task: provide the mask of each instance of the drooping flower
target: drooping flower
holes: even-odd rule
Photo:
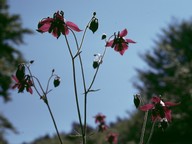
[[[171,120],[171,112],[170,108],[171,106],[175,106],[179,104],[180,103],[165,102],[159,97],[158,96],[154,96],[153,98],[152,96],[151,102],[152,102],[151,104],[147,104],[143,106],[142,105],[139,109],[143,111],[146,111],[151,110],[152,112],[152,121],[166,119],[169,123]]]
[[[100,113],[98,114],[95,116],[94,117],[95,119],[95,123],[101,123],[105,122],[105,120],[106,116]]]
[[[42,33],[47,32],[52,33],[52,35],[58,38],[59,38],[61,34],[66,35],[70,34],[69,33],[69,28],[75,31],[79,32],[81,31],[77,25],[72,22],[68,21],[67,22],[64,18],[64,12],[62,11],[58,11],[54,13],[53,18],[48,17],[43,19],[38,23],[38,27],[37,31]]]
[[[114,50],[118,52],[122,55],[124,54],[124,53],[128,48],[128,44],[131,43],[136,43],[136,42],[130,39],[126,39],[125,37],[128,33],[127,29],[125,29],[120,32],[117,33],[119,34],[114,34],[114,39],[109,41],[106,43],[106,47],[110,47],[115,49]]]
[[[19,80],[20,79],[16,78],[18,77],[13,75],[12,77],[15,82],[16,82],[12,87],[13,89],[17,88],[18,89],[18,93],[23,92],[26,88],[26,91],[30,93],[31,95],[33,92],[33,91],[31,87],[33,86],[33,84],[29,76],[25,76],[24,78]]]
[[[108,144],[117,144],[118,140],[118,134],[114,133],[109,133],[107,137],[106,136],[106,141],[110,143]]]
[[[98,132],[105,132],[103,131],[107,130],[108,126],[106,125],[105,120],[106,116],[100,113],[98,114],[95,116],[94,115],[95,121],[95,123],[99,123],[98,126]]]

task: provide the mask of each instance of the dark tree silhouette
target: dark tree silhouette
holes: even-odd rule
[[[0,0],[0,97],[6,102],[10,100],[10,97],[9,90],[11,86],[12,80],[11,81],[11,76],[17,66],[20,62],[24,62],[24,59],[20,51],[15,48],[17,46],[21,44],[24,44],[23,37],[24,34],[31,34],[32,32],[31,30],[23,28],[21,23],[20,16],[15,14],[14,15],[10,15],[8,11],[9,7],[6,0]],[[5,144],[7,143],[4,137],[5,130],[9,129],[10,130],[14,132],[16,132],[16,131],[12,124],[1,114],[0,115],[0,143]]]
[[[179,101],[182,103],[173,109],[173,122],[165,133],[159,132],[155,133],[151,143],[166,143],[170,144],[172,143],[177,144],[182,143],[186,143],[190,142],[190,136],[192,133],[192,129],[189,128],[192,127],[192,80],[192,21],[183,21],[181,22],[173,23],[169,25],[167,29],[162,30],[163,34],[159,35],[159,40],[155,42],[156,46],[154,48],[152,52],[148,52],[141,56],[148,65],[148,69],[137,69],[140,83],[141,84],[135,83],[136,88],[138,88],[142,95],[144,95],[149,100],[153,94],[162,95],[162,98],[171,100],[172,101]]]
[[[11,81],[11,75],[19,63],[24,61],[24,59],[20,51],[15,48],[15,46],[17,46],[21,44],[24,44],[23,37],[24,34],[28,34],[32,33],[32,31],[28,29],[22,28],[21,19],[20,21],[20,16],[15,14],[16,15],[11,15],[8,13],[8,9],[9,7],[6,0],[0,0],[0,48],[0,96],[6,101],[10,99],[8,91],[10,87]]]

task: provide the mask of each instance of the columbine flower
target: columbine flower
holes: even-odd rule
[[[118,140],[118,135],[115,133],[110,133],[109,135],[108,133],[108,137],[107,135],[106,141],[110,143],[111,144],[117,144]]]
[[[108,127],[107,126],[105,122],[105,120],[106,116],[102,114],[98,113],[100,114],[98,114],[94,117],[95,119],[95,123],[99,123],[98,127],[98,131],[101,132],[105,131],[105,129],[106,131]]]
[[[69,28],[75,31],[79,32],[81,31],[77,25],[72,22],[68,21],[67,22],[64,18],[64,15],[63,11],[59,12],[58,10],[55,14],[54,12],[53,18],[50,18],[50,17],[42,19],[38,24],[38,28],[37,31],[42,33],[47,32],[54,34],[52,35],[58,38],[61,34],[65,35],[69,34]]]
[[[106,47],[110,47],[114,48],[114,50],[118,52],[122,55],[124,54],[124,53],[128,48],[128,44],[131,43],[136,43],[136,42],[130,39],[126,39],[124,38],[128,33],[127,29],[125,29],[123,30],[116,35],[115,33],[114,38],[114,39],[109,41],[106,43]]]
[[[106,116],[102,114],[98,113],[100,114],[98,114],[94,117],[95,119],[95,123],[101,123],[105,122],[105,120]]]
[[[33,84],[29,76],[27,76],[21,80],[20,80],[15,76],[13,75],[12,77],[15,82],[16,82],[14,86],[12,87],[13,89],[18,88],[18,93],[23,92],[26,87],[26,91],[30,93],[31,95],[33,92],[31,86],[32,88]]]
[[[178,105],[178,103],[166,102],[164,102],[160,97],[156,96],[153,96],[151,100],[152,104],[147,104],[143,106],[140,107],[140,110],[145,111],[152,110],[152,121],[158,120],[162,120],[162,119],[166,118],[169,123],[171,120],[171,109],[170,111],[169,107]]]

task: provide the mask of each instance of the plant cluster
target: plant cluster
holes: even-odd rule
[[[57,39],[63,36],[69,52],[72,66],[73,86],[76,103],[78,119],[79,119],[80,131],[77,132],[77,136],[80,137],[83,144],[87,144],[87,139],[90,134],[87,131],[87,113],[88,93],[95,92],[99,91],[92,88],[98,74],[100,66],[104,60],[105,55],[106,51],[110,48],[117,52],[123,56],[125,52],[128,48],[130,43],[132,44],[136,43],[133,39],[126,38],[128,31],[126,28],[120,31],[112,33],[108,38],[106,34],[102,34],[101,39],[105,42],[104,46],[103,53],[98,53],[94,55],[95,57],[93,60],[93,67],[95,71],[93,75],[92,79],[89,84],[86,81],[86,77],[85,73],[84,64],[82,61],[82,56],[84,40],[88,29],[95,33],[99,27],[99,22],[95,12],[94,12],[92,17],[86,26],[84,30],[81,30],[78,25],[70,21],[66,20],[63,11],[57,11],[50,17],[43,18],[38,24],[37,31],[41,33],[45,33],[47,32],[53,35]],[[165,102],[161,96],[153,96],[151,99],[151,103],[146,104],[140,94],[136,94],[134,97],[134,102],[136,107],[140,110],[145,112],[143,126],[141,131],[140,144],[149,143],[152,136],[155,124],[158,123],[160,129],[165,130],[168,126],[171,121],[171,111],[170,107],[178,105],[180,103]],[[58,87],[61,81],[60,76],[56,75],[53,69],[45,89],[44,89],[41,83],[37,77],[33,75],[30,67],[34,61],[30,61],[30,63],[23,63],[19,65],[16,71],[16,74],[12,76],[15,83],[12,88],[17,88],[19,93],[26,91],[30,93],[30,94],[34,94],[34,90],[44,102],[48,108],[60,142],[61,144],[66,143],[62,141],[62,140],[58,131],[57,125],[51,110],[48,99],[48,95],[51,90],[49,86],[52,79],[54,87]],[[117,144],[119,135],[116,132],[110,131],[110,129],[107,125],[105,120],[106,116],[101,113],[96,114],[94,117],[96,125],[97,123],[98,131],[96,132],[102,133],[106,130],[108,132],[106,136],[106,142],[110,144]],[[83,104],[84,108],[81,112],[79,105],[79,97],[77,79],[77,75],[76,71],[77,65],[76,60],[78,60],[80,67],[82,81],[83,85],[84,102]],[[147,119],[149,111],[151,115],[152,125],[151,132],[147,141],[144,143],[145,128]],[[73,36],[76,47],[75,49],[71,47],[71,44],[68,38],[69,33]],[[77,39],[76,32],[84,32],[80,42]],[[83,112],[84,117],[81,116]]]

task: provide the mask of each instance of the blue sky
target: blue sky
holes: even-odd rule
[[[26,43],[18,48],[24,55],[27,60],[36,60],[31,68],[33,72],[45,86],[52,69],[54,68],[57,74],[61,76],[62,82],[60,86],[52,91],[48,96],[60,133],[61,131],[68,132],[71,130],[71,125],[74,121],[78,121],[72,84],[72,78],[70,57],[67,49],[65,39],[61,36],[58,40],[48,33],[42,34],[36,32],[38,21],[45,17],[50,16],[55,12],[59,10],[63,10],[65,14],[66,19],[75,23],[83,30],[93,13],[95,11],[99,20],[99,30],[94,34],[90,31],[87,33],[82,54],[88,83],[90,81],[94,72],[92,66],[93,54],[102,52],[104,48],[104,43],[101,39],[101,35],[105,33],[109,36],[116,32],[128,28],[128,33],[127,38],[131,38],[137,42],[136,44],[130,44],[129,48],[123,56],[111,49],[107,49],[106,55],[93,88],[102,90],[95,93],[91,93],[88,98],[88,113],[87,118],[88,124],[95,127],[93,116],[100,112],[107,116],[107,123],[115,122],[118,117],[123,118],[128,117],[127,111],[131,112],[135,110],[132,100],[134,94],[139,92],[132,86],[133,81],[137,81],[137,76],[135,68],[148,69],[142,60],[139,55],[144,53],[154,47],[154,40],[157,40],[157,34],[161,34],[161,29],[166,27],[173,21],[173,17],[179,20],[187,20],[191,18],[192,14],[191,6],[192,2],[189,0],[181,1],[183,0],[164,0],[158,1],[148,0],[144,1],[134,0],[121,0],[117,1],[101,0],[64,0],[57,0],[53,1],[41,0],[22,0],[19,2],[15,0],[8,0],[11,14],[20,14],[24,27],[34,30],[34,35],[26,36],[24,39]],[[13,101],[7,104],[0,100],[0,112],[3,114],[12,122],[20,133],[16,135],[8,131],[6,136],[11,144],[19,144],[23,142],[27,142],[46,134],[54,135],[55,131],[52,122],[46,107],[36,94],[31,95],[27,93],[19,94],[15,91],[11,91]],[[79,90],[80,104],[82,108],[82,100],[83,96]],[[81,39],[82,33],[77,34],[79,40]]]

